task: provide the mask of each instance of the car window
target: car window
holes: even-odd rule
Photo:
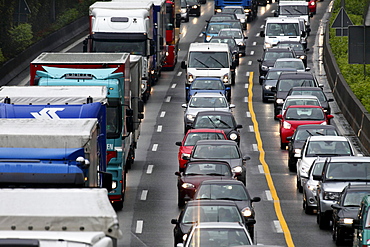
[[[304,120],[321,121],[325,120],[325,116],[323,110],[320,108],[287,108],[285,116],[286,121],[287,120]]]
[[[190,52],[189,55],[189,63],[188,67],[191,68],[228,68],[229,66],[229,59],[228,52]]]
[[[275,68],[293,68],[299,70],[305,70],[304,64],[303,64],[302,60],[298,60],[300,61],[276,61],[274,65]]]
[[[194,80],[191,86],[191,89],[194,90],[223,90],[224,88],[224,87],[221,81],[217,80]]]
[[[222,13],[231,13],[240,14],[244,14],[242,9],[240,8],[224,8],[222,11]]]
[[[294,57],[292,53],[290,52],[266,52],[265,54],[265,58],[263,59],[268,60],[275,60],[279,58],[292,58]]]
[[[189,107],[196,108],[227,108],[228,106],[228,104],[225,97],[192,97],[189,103]]]
[[[310,99],[287,99],[284,103],[283,109],[285,110],[288,106],[295,105],[311,105],[320,106],[320,102],[318,100]]]
[[[314,87],[315,85],[315,84],[314,80],[308,79],[280,79],[278,85],[278,91],[288,91],[293,87]]]
[[[335,156],[351,156],[353,155],[349,142],[345,141],[310,141],[306,150],[306,155],[309,156],[332,155]]]
[[[221,133],[217,133],[207,132],[201,133],[197,132],[195,133],[189,133],[184,143],[184,146],[194,146],[198,140],[224,140],[225,138],[223,134]]]
[[[266,35],[269,36],[299,36],[299,24],[297,23],[268,23],[266,29]]]
[[[200,145],[195,148],[193,155],[194,158],[203,159],[209,158],[224,159],[239,159],[240,155],[238,151],[236,146],[232,145]]]
[[[351,163],[347,162],[332,162],[328,164],[327,171],[325,175],[327,180],[341,180],[352,181],[350,180],[366,181],[370,180],[370,163],[362,162],[355,162]]]
[[[304,141],[305,140],[310,136],[323,136],[325,135],[336,136],[339,134],[333,129],[303,129],[301,130],[297,130],[295,134],[295,139],[300,141]]]
[[[317,163],[313,166],[312,175],[314,175],[321,176],[322,174],[323,169],[325,162],[315,162]]]
[[[212,115],[210,116],[203,116],[197,117],[193,125],[194,128],[210,128],[215,129],[213,128],[224,129],[229,129],[234,127],[234,123],[232,117],[229,115],[221,115],[223,116],[217,115]]]
[[[196,195],[195,199],[209,199],[213,200],[224,199],[230,200],[243,201],[250,200],[249,196],[246,191],[246,189],[242,186],[244,185],[230,184],[213,184],[209,185],[205,184],[207,185],[200,185],[199,190]]]
[[[212,205],[210,206],[202,205],[200,206],[192,206],[185,209],[183,218],[181,223],[187,224],[199,222],[238,222],[243,223],[243,221],[237,207],[235,206],[222,206]]]
[[[198,164],[200,163],[189,163],[185,170],[185,175],[213,175],[226,176],[230,176],[232,175],[231,170],[228,166],[224,164],[204,163]]]
[[[206,32],[210,34],[218,34],[220,30],[226,28],[230,28],[231,24],[227,23],[223,24],[214,24],[208,25],[208,27]]]
[[[364,196],[370,195],[369,194],[370,192],[368,191],[347,191],[343,200],[343,206],[347,207],[350,206],[357,206],[359,207],[362,200]]]

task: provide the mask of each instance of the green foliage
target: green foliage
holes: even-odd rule
[[[78,19],[79,15],[80,15],[77,9],[73,8],[74,9],[69,9],[67,10],[59,16],[58,17],[56,21],[53,26],[54,27],[53,30],[56,30],[61,28],[72,22],[77,19]]]
[[[330,29],[330,44],[331,48],[341,72],[349,86],[356,96],[364,106],[370,113],[370,65],[350,64],[348,62],[348,37],[339,37],[335,36],[335,29]],[[346,0],[345,9],[349,17],[354,25],[363,25],[364,19],[364,15],[366,4],[366,0],[352,0],[347,2]],[[341,0],[335,0],[334,7],[332,15],[330,19],[330,27],[339,12]]]
[[[32,44],[32,40],[33,36],[32,27],[30,24],[26,23],[22,23],[14,27],[9,30],[9,34],[12,42],[11,49],[18,53],[22,51]]]
[[[6,59],[3,54],[1,47],[0,50],[0,64],[4,63],[6,60]]]

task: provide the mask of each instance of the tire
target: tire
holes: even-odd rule
[[[196,17],[199,17],[201,13],[200,10],[196,15]]]
[[[182,198],[179,191],[178,192],[178,207],[181,208],[185,205],[185,201],[184,198]]]
[[[263,103],[268,103],[268,98],[267,98],[263,96],[262,95],[262,99]]]
[[[232,75],[231,81],[231,85],[235,85],[235,80],[236,80],[234,75],[233,77]]]
[[[252,244],[254,241],[254,225],[250,225],[249,227],[248,225],[248,231],[250,236],[252,240]]]
[[[299,192],[299,193],[303,193],[303,188],[300,181],[298,180],[298,176],[296,179],[296,186]]]
[[[340,229],[336,228],[338,227],[333,227],[333,240],[334,240],[336,245],[340,246],[344,244],[345,242],[345,238],[344,238],[342,233],[341,233]]]
[[[307,199],[304,193],[303,198],[304,196],[303,203],[303,207],[305,214],[312,214],[313,212],[313,208],[307,205]]]
[[[287,144],[282,142],[280,143],[280,147],[282,150],[286,150],[286,148]]]
[[[288,161],[288,165],[289,171],[294,172],[296,172],[296,163],[292,161],[291,160],[289,157]]]
[[[189,16],[188,14],[184,21],[185,23],[189,22]]]
[[[325,214],[320,212],[319,211],[317,215],[318,219],[319,228],[323,230],[328,229],[330,226],[330,221],[326,215],[325,217]]]

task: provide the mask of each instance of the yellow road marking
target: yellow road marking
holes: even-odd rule
[[[288,247],[294,247],[293,240],[288,226],[283,215],[281,208],[280,201],[277,194],[270,172],[269,167],[265,160],[265,154],[262,141],[259,130],[258,122],[257,122],[255,113],[253,107],[253,100],[252,102],[253,94],[253,77],[254,73],[252,71],[249,76],[248,99],[248,106],[251,117],[254,127],[258,150],[260,152],[259,159],[263,167],[268,186],[271,192],[272,197],[274,201],[274,206],[276,214],[282,228],[285,238]]]

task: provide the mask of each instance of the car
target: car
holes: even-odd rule
[[[218,36],[219,31],[222,29],[231,27],[231,23],[230,23],[232,20],[228,21],[210,22],[207,24],[205,31],[202,32],[204,36],[204,42],[209,42],[213,36]]]
[[[230,5],[229,6],[225,6],[221,11],[221,13],[231,13],[236,14],[237,18],[241,23],[244,31],[245,30],[247,29],[247,20],[248,16],[247,16],[243,7],[242,6],[238,6],[234,5],[235,6]]]
[[[181,0],[181,20],[184,20],[184,22],[189,22],[189,7],[187,1],[188,0]]]
[[[258,202],[262,199],[259,197],[251,197],[247,189],[243,183],[239,181],[235,180],[208,180],[202,182],[199,187],[194,197],[194,200],[220,200],[218,199],[235,201],[235,202],[245,219],[246,224],[249,233],[252,239],[254,239],[254,226],[256,222],[255,219],[255,213],[253,205],[254,202]]]
[[[231,20],[238,20],[238,19],[235,13],[223,13],[219,12],[221,13],[217,13],[213,15],[212,15],[210,19],[205,22],[209,23],[214,22],[219,22]]]
[[[235,108],[235,104],[229,104],[224,94],[218,93],[197,93],[192,96],[187,104],[182,104],[182,107],[185,108],[184,117],[184,134],[191,128],[194,120],[198,112],[202,111],[211,110],[224,111],[231,112],[231,108]]]
[[[302,125],[298,126],[291,137],[286,137],[289,141],[288,146],[288,167],[291,172],[296,172],[296,165],[298,158],[297,158],[301,153],[302,148],[305,142],[309,136],[338,136],[339,134],[335,126],[331,125],[311,124]]]
[[[178,206],[182,208],[185,204],[185,201],[188,200],[193,199],[195,193],[200,183],[205,180],[216,179],[232,179],[234,176],[228,163],[224,161],[215,161],[206,160],[202,161],[195,161],[187,163],[183,172],[175,172],[175,175],[178,176],[177,189],[178,187]]]
[[[307,214],[311,214],[314,213],[317,208],[317,201],[316,197],[317,195],[317,191],[318,181],[313,179],[314,174],[315,175],[320,175],[322,172],[323,167],[326,160],[326,158],[316,158],[308,172],[308,177],[306,182],[304,183],[303,188],[303,204],[302,204],[304,212]]]
[[[312,164],[314,160],[318,157],[346,156],[355,156],[356,152],[354,148],[348,138],[344,136],[309,136],[306,140],[302,148],[301,153],[297,152],[298,160],[296,164],[297,176],[297,189],[302,192],[304,184],[308,176],[308,171]]]
[[[319,184],[317,188],[317,222],[320,229],[329,229],[333,210],[331,206],[334,202],[338,200],[341,192],[350,182],[351,185],[369,183],[370,181],[370,177],[367,172],[370,171],[370,157],[348,156],[342,156],[340,157],[327,157],[321,175],[313,175],[313,179],[318,180]]]
[[[179,148],[178,154],[179,166],[179,171],[182,172],[185,170],[185,166],[188,161],[183,158],[184,156],[188,156],[189,157],[192,150],[195,144],[198,140],[225,140],[228,138],[223,130],[215,129],[190,129],[184,136],[183,140],[175,143]]]
[[[265,76],[270,68],[274,66],[275,61],[279,58],[295,58],[295,53],[291,49],[285,48],[266,48],[263,53],[262,58],[257,60],[259,63],[259,74],[260,78],[259,81],[262,85],[262,81],[261,76]]]
[[[277,119],[276,116],[281,113],[281,109],[290,89],[293,87],[317,87],[321,88],[322,86],[311,72],[300,72],[285,72],[281,73],[276,84],[276,87],[272,87],[271,90],[275,93],[274,98],[274,118]]]
[[[283,115],[287,107],[291,105],[312,105],[321,106],[320,102],[316,96],[308,95],[307,96],[303,95],[294,95],[290,96],[287,96],[285,100],[284,101],[281,111],[282,116]]]
[[[296,72],[296,70],[294,69],[286,68],[280,69],[272,68],[267,71],[267,72],[266,76],[261,76],[260,75],[259,80],[262,85],[262,100],[264,103],[268,103],[269,101],[274,99],[275,94],[272,90],[273,87],[276,87],[276,84],[279,77],[282,72]]]
[[[316,14],[317,8],[317,0],[309,0],[308,4],[309,12],[313,14],[314,15]]]
[[[224,28],[226,29],[221,29],[218,34],[218,36],[232,36],[237,44],[239,48],[239,53],[241,56],[245,56],[246,54],[246,49],[247,41],[248,37],[246,37],[241,29],[237,28]]]
[[[285,115],[278,114],[277,117],[280,121],[280,148],[285,150],[289,142],[288,137],[293,135],[295,130],[299,125],[310,124],[318,124],[327,125],[329,120],[335,116],[325,114],[322,107],[318,106],[305,106],[293,105],[288,107],[284,114]]]
[[[293,57],[295,58],[278,58],[275,62],[273,66],[273,67],[278,68],[293,68],[300,72],[309,71],[310,71],[310,68],[306,67],[301,59],[297,58]]]
[[[357,217],[353,220],[353,224],[352,225],[354,229],[353,246],[357,247],[366,246],[368,245],[370,225],[369,219],[368,218],[370,206],[370,195],[365,195],[367,196],[364,196],[360,204],[360,209],[359,209]]]
[[[214,36],[210,39],[210,43],[224,43],[228,44],[231,53],[234,61],[237,66],[239,65],[239,47],[236,42],[234,38],[230,36]]]
[[[333,233],[332,235],[333,239],[337,245],[343,245],[346,241],[350,241],[352,244],[354,233],[354,229],[352,225],[353,221],[357,216],[359,212],[361,202],[364,197],[370,194],[370,185],[364,184],[355,185],[353,184],[349,184],[344,188],[339,197],[338,201],[330,206],[333,208],[332,220],[333,224]]]
[[[272,2],[272,0],[257,0],[259,6],[260,5],[265,6],[269,3],[270,5]]]
[[[207,222],[238,222],[245,225],[245,220],[234,201],[220,200],[195,200],[193,201],[189,201],[181,211],[178,219],[172,219],[171,223],[175,225],[174,230],[174,242],[176,247],[178,243],[183,243],[183,239],[184,235],[188,233],[192,225],[196,223]]]
[[[231,97],[231,89],[229,86],[225,86],[221,79],[217,77],[196,77],[190,86],[186,86],[187,97],[186,98],[186,102],[189,102],[190,98],[194,95],[198,93],[220,93],[226,96],[227,99],[230,103]]]
[[[249,235],[247,230],[243,224],[236,222],[204,222],[200,223],[197,223],[192,226],[187,235],[185,242],[177,245],[179,247],[183,247],[198,246],[207,247],[222,246],[226,247],[237,246],[241,246],[252,245],[253,242]]]
[[[297,58],[301,59],[306,67],[307,67],[307,53],[310,49],[309,48],[305,48],[300,42],[296,41],[281,41],[277,44],[276,48],[288,48],[292,49],[295,53],[296,57]]]
[[[335,100],[332,98],[328,98],[320,87],[293,87],[288,91],[287,96],[294,95],[312,95],[316,96],[319,100],[322,107],[323,107],[326,114],[331,114],[331,108],[329,102],[333,102]]]
[[[201,13],[201,5],[199,1],[200,0],[187,0],[187,3],[189,7],[189,15],[196,15],[194,16],[199,17]]]
[[[245,184],[246,182],[246,161],[250,159],[248,155],[243,156],[239,147],[235,141],[227,140],[199,140],[195,145],[191,153],[190,157],[184,157],[185,159],[189,158],[189,161],[206,160],[214,160],[225,161],[229,163],[231,167],[235,177],[237,179]]]
[[[227,139],[235,141],[240,146],[240,133],[238,129],[242,129],[242,125],[238,124],[237,123],[232,113],[224,111],[202,111],[197,114],[194,120],[192,127],[194,129],[202,129],[206,128],[223,130],[227,137]]]

